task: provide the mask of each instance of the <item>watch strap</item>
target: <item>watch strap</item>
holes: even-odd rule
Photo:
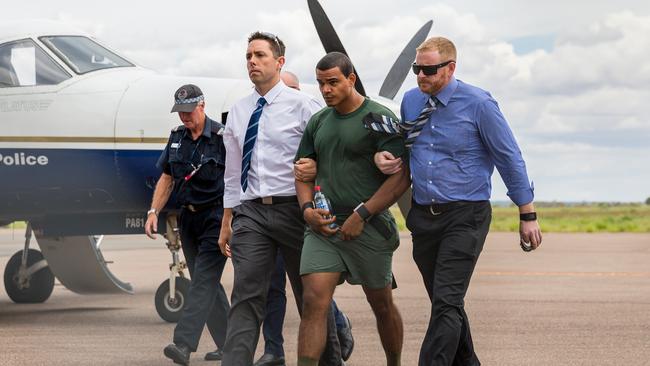
[[[301,207],[301,211],[304,216],[304,213],[307,208],[311,208],[314,209],[315,207],[314,202],[312,201],[311,201],[304,203]]]
[[[362,219],[364,221],[368,221],[368,220],[372,215],[366,207],[364,203],[363,202],[359,204],[354,210]]]
[[[533,221],[537,220],[537,217],[536,212],[531,212],[527,213],[521,213],[520,216],[520,221]]]

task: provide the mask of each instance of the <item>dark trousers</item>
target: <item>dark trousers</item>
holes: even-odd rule
[[[246,201],[233,209],[233,219],[232,224],[233,234],[230,245],[234,270],[234,281],[231,299],[232,305],[228,320],[228,332],[224,350],[223,366],[251,366],[265,313],[267,296],[278,250],[284,258],[286,269],[296,301],[299,313],[302,313],[302,284],[299,272],[300,259],[305,225],[297,202],[267,205],[250,201]],[[341,364],[340,346],[337,337],[333,314],[329,312],[327,342],[320,364],[330,366],[337,366]]]
[[[227,296],[220,281],[227,258],[222,254],[217,243],[221,225],[222,215],[222,208],[215,207],[194,213],[183,209],[178,220],[183,250],[191,277],[191,283],[189,292],[182,315],[174,330],[174,343],[187,345],[191,351],[196,351],[203,329],[206,324],[215,344],[220,348],[224,346],[227,328],[227,315],[230,308]]]
[[[275,269],[273,273],[267,297],[266,314],[263,323],[262,331],[265,343],[265,354],[271,354],[277,356],[284,356],[284,350],[283,346],[284,340],[282,333],[286,310],[286,274],[284,261],[282,255],[277,253]],[[331,304],[335,320],[336,328],[340,329],[347,326],[345,319],[342,312],[338,308],[334,299]]]
[[[475,354],[467,315],[464,309],[464,299],[476,263],[482,250],[491,220],[491,207],[488,201],[454,203],[452,208],[436,215],[429,210],[429,206],[413,205],[407,219],[407,226],[412,233],[413,245],[413,257],[422,275],[427,292],[432,304],[430,322],[420,351],[419,366],[468,366],[481,365]]]
[[[275,268],[271,279],[270,286],[267,297],[266,310],[266,314],[263,323],[263,333],[265,344],[265,354],[271,354],[277,356],[284,356],[284,350],[283,346],[284,340],[282,333],[286,310],[286,274],[284,261],[281,252],[277,254]]]
[[[333,313],[335,321],[336,328],[339,329],[345,328],[347,325],[347,323],[344,317],[344,315],[340,310],[334,300],[332,300],[331,307],[331,309]]]

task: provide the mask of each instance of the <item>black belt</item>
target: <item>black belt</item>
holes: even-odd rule
[[[385,239],[389,239],[392,235],[391,228],[386,226],[384,222],[380,218],[379,220],[378,214],[374,214],[366,221],[375,228]],[[338,214],[345,215],[351,215],[354,211],[353,207],[340,206],[332,207],[332,214],[334,215]]]
[[[477,204],[482,204],[488,201],[453,201],[455,202],[441,203],[433,203],[430,205],[421,205],[415,202],[412,202],[412,206],[429,212],[431,215],[436,216],[441,214],[461,207],[466,206]]]
[[[293,195],[294,196],[271,196],[256,198],[249,201],[253,202],[268,205],[287,203],[296,203],[297,205],[298,201],[297,196]]]
[[[187,204],[182,206],[182,208],[186,209],[194,213],[202,211],[206,209],[211,208],[222,205],[223,201],[222,202],[222,198],[220,198],[216,200],[211,202],[200,204]]]

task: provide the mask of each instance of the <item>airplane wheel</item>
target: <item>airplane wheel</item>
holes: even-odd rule
[[[54,276],[49,267],[42,268],[28,278],[26,282],[21,283],[18,273],[20,268],[23,251],[19,251],[13,255],[7,263],[4,274],[4,283],[7,294],[15,303],[41,303],[46,301],[50,296],[53,290],[54,284]],[[33,249],[28,249],[27,268],[40,261],[44,258],[40,251]]]
[[[182,311],[189,293],[190,285],[190,280],[183,277],[176,277],[175,284],[175,297],[173,301],[170,298],[170,293],[169,280],[163,281],[156,291],[155,300],[155,307],[160,317],[165,321],[174,323],[178,321],[182,315]]]

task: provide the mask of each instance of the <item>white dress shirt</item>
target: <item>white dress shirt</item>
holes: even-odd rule
[[[248,186],[246,192],[242,191],[240,180],[241,176],[243,147],[246,132],[251,115],[256,108],[258,99],[262,96],[256,91],[236,103],[229,112],[223,137],[226,150],[224,208],[231,208],[239,205],[241,201],[270,196],[290,196],[296,194],[294,185],[293,162],[306,125],[313,114],[322,108],[319,102],[310,95],[288,87],[283,82],[279,82],[263,96],[268,102],[263,108],[258,127],[257,139],[253,148],[250,168],[248,174]]]

